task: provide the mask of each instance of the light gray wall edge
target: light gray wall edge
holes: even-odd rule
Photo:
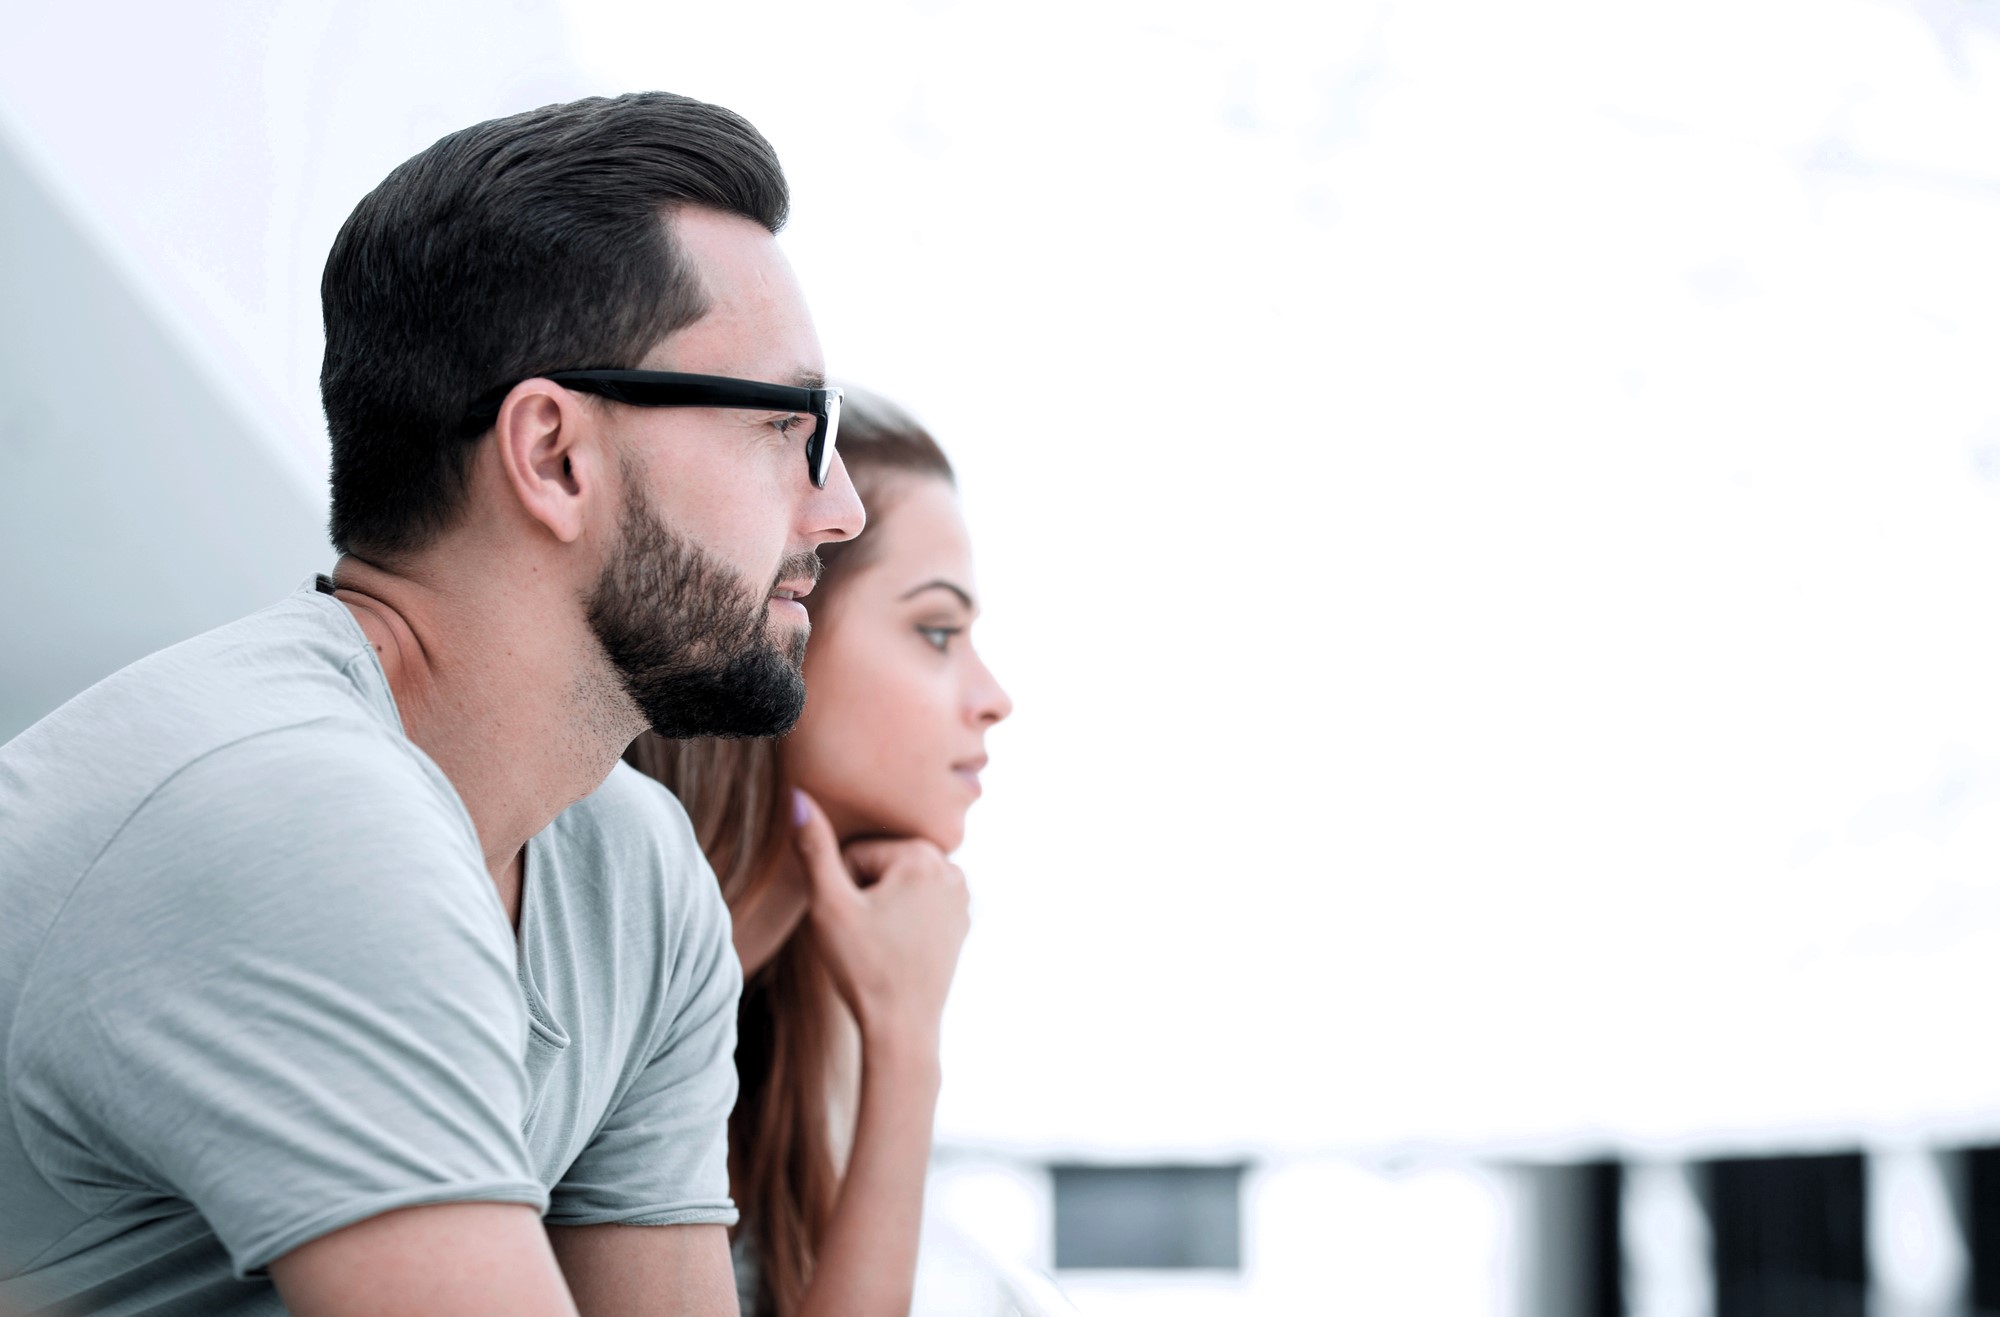
[[[79,691],[142,655],[263,606],[330,562],[320,507],[195,355],[182,347],[105,251],[51,194],[9,135],[0,132],[0,742],[11,737]]]

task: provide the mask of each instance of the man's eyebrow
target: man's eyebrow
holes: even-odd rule
[[[796,387],[811,388],[821,388],[825,387],[826,376],[821,372],[810,370],[801,370],[794,373],[791,381]]]
[[[977,605],[970,593],[962,587],[950,581],[940,578],[917,586],[901,595],[898,601],[904,601],[930,590],[941,589],[949,592],[957,597],[969,611],[977,612]]]

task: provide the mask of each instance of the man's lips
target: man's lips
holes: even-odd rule
[[[810,594],[815,584],[811,579],[800,579],[780,583],[772,592],[771,597],[775,599],[792,600],[801,599]]]

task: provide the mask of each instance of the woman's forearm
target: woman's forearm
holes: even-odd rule
[[[799,1317],[906,1317],[912,1300],[925,1180],[929,1160],[939,1076],[935,1030],[905,1029],[863,1035],[861,1087],[855,1134],[847,1168]]]

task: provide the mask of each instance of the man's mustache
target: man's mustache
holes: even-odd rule
[[[823,568],[821,560],[816,552],[809,551],[788,557],[782,561],[773,579],[772,590],[776,589],[781,582],[806,578],[816,585],[820,578]]]

